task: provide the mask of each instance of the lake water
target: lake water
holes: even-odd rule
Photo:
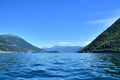
[[[14,54],[4,53],[6,54],[1,53],[0,56],[0,80],[120,80],[120,54],[115,53],[111,54],[107,54],[101,53],[100,54],[94,53],[95,54],[89,53],[80,53],[82,54],[74,53],[44,53],[46,54],[38,53],[29,54],[25,53]]]

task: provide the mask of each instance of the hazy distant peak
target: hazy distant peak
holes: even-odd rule
[[[61,53],[73,53],[78,51],[78,50],[83,48],[84,47],[76,46],[65,46],[55,45],[55,46],[47,48],[43,48],[44,50],[49,51],[57,51]]]

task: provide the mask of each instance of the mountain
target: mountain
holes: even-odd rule
[[[44,52],[46,51],[34,46],[23,39],[15,35],[10,34],[6,34],[4,35],[0,35],[0,51],[4,51],[17,52],[24,52],[35,53],[40,52]]]
[[[55,51],[45,51],[48,53],[59,53],[61,52]]]
[[[0,52],[7,51],[11,51],[9,52],[13,51],[17,51],[19,49],[15,46],[14,46],[8,41],[2,38],[0,38]]]
[[[114,23],[106,30],[101,34],[91,43],[82,50],[78,51],[81,52],[91,52],[95,53],[93,52],[102,53],[119,53],[120,51],[120,18]]]
[[[76,46],[61,46],[55,45],[57,46],[54,46],[50,48],[43,48],[44,50],[49,51],[57,51],[61,53],[74,53],[78,51],[80,49],[84,47]]]

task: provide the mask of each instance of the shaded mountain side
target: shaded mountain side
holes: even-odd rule
[[[114,23],[106,30],[101,34],[92,42],[82,50],[78,51],[81,52],[92,52],[95,53],[93,52],[102,53],[113,53],[111,52],[116,53],[120,52],[120,18]]]
[[[39,48],[34,46],[21,38],[17,36],[10,34],[6,34],[4,35],[0,35],[0,39],[3,41],[0,41],[1,45],[2,44],[0,48],[0,50],[5,51],[19,52],[28,52],[32,53],[35,52],[33,53],[41,52],[45,52],[45,50]]]
[[[49,48],[43,48],[44,50],[49,51],[57,51],[61,53],[73,53],[78,52],[78,50],[83,48],[84,47],[76,46],[61,46],[57,45]]]
[[[12,52],[13,51],[18,52],[16,51],[21,51],[21,49],[20,49],[16,46],[13,45],[8,41],[2,38],[0,38],[0,51],[8,51]]]

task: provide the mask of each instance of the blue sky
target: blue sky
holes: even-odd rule
[[[61,45],[66,46],[64,45],[80,46],[84,46],[88,44],[90,42],[113,23],[116,19],[120,17],[120,0],[0,0],[0,34],[14,34],[19,36],[38,47],[49,47],[55,45]]]

